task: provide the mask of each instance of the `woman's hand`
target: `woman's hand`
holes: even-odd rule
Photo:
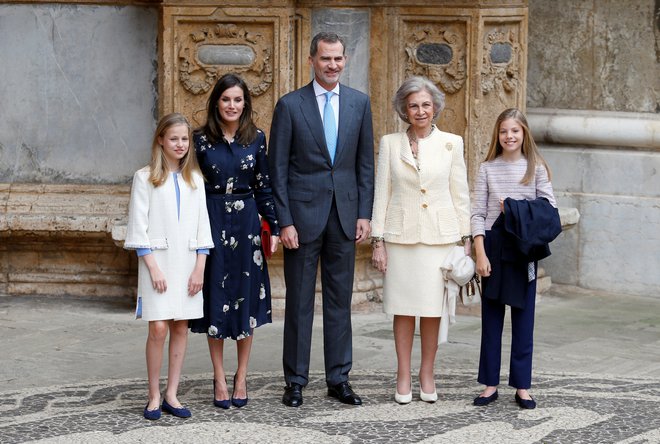
[[[149,271],[152,284],[153,288],[159,293],[164,293],[167,289],[167,284],[165,276],[159,267],[154,257],[154,254],[148,254],[142,257]]]
[[[204,269],[199,270],[196,266],[189,278],[188,285],[188,292],[189,296],[194,296],[202,290],[203,285]]]
[[[490,276],[491,270],[491,266],[490,262],[488,258],[485,254],[481,254],[477,253],[476,268],[477,273],[482,277],[486,277]]]
[[[487,277],[490,276],[491,270],[491,265],[489,260],[485,252],[484,243],[484,235],[478,235],[474,237],[474,243],[476,255],[476,270],[479,275],[483,277]]]
[[[277,251],[278,246],[280,239],[280,237],[275,235],[271,235],[271,242],[270,249],[271,249],[270,253],[273,254]]]
[[[472,248],[472,243],[470,239],[466,239],[464,245],[464,251],[466,256],[471,256]]]
[[[150,268],[149,270],[153,288],[159,293],[164,293],[167,289],[167,285],[166,278],[160,269],[157,265],[153,268]]]
[[[195,266],[189,278],[188,285],[188,292],[189,296],[194,296],[202,290],[203,286],[205,263],[208,255],[198,253]]]
[[[384,241],[378,241],[372,245],[373,250],[372,255],[372,265],[376,268],[383,273],[385,273],[387,268],[387,254]]]

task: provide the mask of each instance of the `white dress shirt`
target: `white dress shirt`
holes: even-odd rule
[[[313,82],[313,86],[316,97],[318,108],[320,113],[321,119],[323,122],[324,109],[326,101],[325,93],[329,91],[324,88],[314,79]],[[334,94],[332,95],[330,103],[333,109],[335,117],[335,123],[338,128],[339,116],[339,82],[332,91]]]

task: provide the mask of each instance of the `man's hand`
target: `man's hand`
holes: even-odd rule
[[[290,249],[296,249],[299,247],[298,234],[296,229],[294,225],[290,225],[285,227],[281,227],[280,232],[280,239],[284,247]]]
[[[360,243],[369,238],[371,231],[370,223],[369,219],[357,219],[356,230],[356,238],[355,242],[359,244]]]

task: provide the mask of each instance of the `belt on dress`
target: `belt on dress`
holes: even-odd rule
[[[206,195],[207,199],[226,200],[232,201],[237,200],[242,200],[254,198],[254,193],[251,191],[247,193],[207,193]]]

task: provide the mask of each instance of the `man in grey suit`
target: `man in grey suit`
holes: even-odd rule
[[[284,268],[286,288],[283,363],[286,386],[282,402],[288,406],[297,407],[303,404],[302,389],[308,382],[316,278],[319,259],[321,263],[325,372],[329,395],[346,404],[359,405],[363,402],[348,383],[348,375],[352,365],[351,303],[355,258],[355,246],[369,237],[374,184],[373,135],[370,102],[367,95],[339,83],[339,78],[346,62],[344,41],[334,33],[318,33],[311,42],[309,61],[316,76],[311,83],[280,98],[273,114],[269,152],[271,182],[281,231],[280,236],[284,249]]]

